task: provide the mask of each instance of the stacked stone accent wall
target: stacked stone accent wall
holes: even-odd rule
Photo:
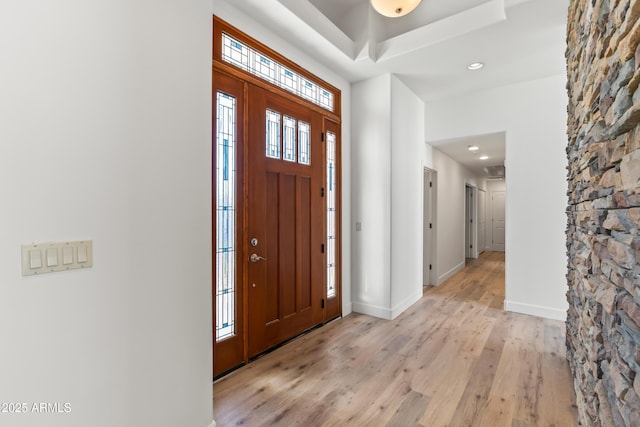
[[[567,60],[569,107],[568,134],[568,227],[567,231],[569,302],[567,329],[567,355],[574,378],[580,422],[585,426],[640,426],[640,112],[640,0],[572,0],[569,11],[567,41]]]

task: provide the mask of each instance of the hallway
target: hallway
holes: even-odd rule
[[[314,331],[294,341],[223,378],[214,384],[214,418],[219,426],[343,426],[515,426],[577,426],[573,386],[565,356],[565,323],[502,311],[504,296],[504,253],[487,251],[440,287],[426,287],[422,299],[393,321],[384,320],[354,313]]]

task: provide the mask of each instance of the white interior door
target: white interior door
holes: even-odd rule
[[[505,251],[505,191],[496,191],[491,193],[491,209],[492,231],[492,251]]]
[[[479,254],[485,251],[487,246],[486,231],[486,191],[482,190],[478,190],[478,211],[477,216],[478,220],[477,224],[478,228],[478,252]]]

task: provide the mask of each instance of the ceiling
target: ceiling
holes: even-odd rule
[[[312,52],[315,58],[348,80],[354,82],[387,73],[395,74],[426,103],[466,93],[565,73],[566,23],[569,0],[423,0],[413,12],[401,18],[386,18],[374,11],[367,0],[218,0],[242,11],[303,51]],[[466,140],[428,142],[442,151],[449,150],[449,155],[464,164],[466,159],[455,157],[472,143]],[[479,71],[468,71],[466,65],[479,60],[486,65]],[[495,133],[490,147],[501,141],[504,162],[504,135],[497,138]],[[477,137],[486,144],[489,137],[485,135]]]
[[[432,142],[439,150],[450,157],[455,159],[469,170],[481,176],[493,177],[497,176],[496,167],[504,167],[505,151],[505,132],[499,132],[490,134],[478,135],[471,137],[459,138],[437,141]],[[468,146],[476,146],[480,148],[476,151],[470,151]],[[480,160],[481,156],[487,156],[487,160]]]

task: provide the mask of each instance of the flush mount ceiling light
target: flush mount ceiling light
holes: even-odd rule
[[[484,67],[484,63],[480,62],[473,62],[467,66],[468,69],[472,71],[478,70]]]
[[[474,151],[480,150],[479,149],[479,147],[474,145],[469,145],[468,148],[468,150],[473,152]]]
[[[377,12],[384,16],[393,18],[396,17],[400,17],[408,14],[414,10],[421,2],[421,0],[371,0],[371,4]]]
[[[486,155],[482,155],[484,156],[480,156],[479,159],[482,160],[487,160],[489,157]]]

